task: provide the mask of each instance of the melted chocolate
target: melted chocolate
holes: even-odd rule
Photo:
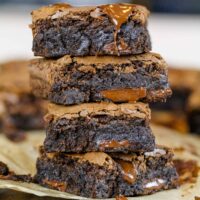
[[[121,195],[119,196],[118,197],[117,195],[116,200],[128,200],[125,196]]]
[[[44,180],[43,183],[46,184],[52,188],[58,189],[60,191],[65,192],[66,190],[66,184],[64,183],[53,180],[49,181],[51,180]]]
[[[137,88],[133,89],[121,89],[109,90],[101,91],[101,95],[105,98],[109,99],[115,102],[134,102],[140,99],[145,97],[146,95],[146,89],[142,88]]]
[[[121,26],[126,22],[127,22],[130,16],[133,12],[135,8],[135,5],[131,4],[125,4],[119,3],[121,4],[113,4],[103,5],[99,7],[102,11],[104,13],[109,16],[116,28],[114,36],[115,45],[117,48],[117,35],[120,30]],[[122,46],[121,47],[122,49]],[[117,49],[118,51],[118,48]]]
[[[116,28],[116,32],[118,32],[120,29],[123,23],[127,22],[130,16],[133,12],[135,8],[135,5],[131,4],[125,4],[119,3],[121,4],[113,4],[103,5],[98,8],[102,9],[102,12],[108,15],[111,19],[114,24],[115,24]]]
[[[130,145],[128,140],[122,141],[118,141],[113,140],[109,141],[104,141],[100,143],[100,147],[103,151],[105,148],[113,148],[128,147]]]
[[[122,171],[123,179],[129,183],[129,184],[133,184],[135,182],[136,178],[136,171],[133,164],[130,162],[125,161],[121,160],[117,160],[117,161],[120,165],[122,167]]]

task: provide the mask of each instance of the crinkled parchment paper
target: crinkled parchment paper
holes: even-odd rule
[[[28,134],[27,140],[19,144],[10,142],[1,134],[0,137],[0,160],[7,164],[11,170],[18,174],[35,174],[35,165],[36,159],[38,155],[38,147],[43,143],[44,137],[44,132],[33,132]],[[177,149],[184,148],[184,151],[175,151],[175,157],[187,160],[192,159],[197,160],[200,166],[200,139],[195,136],[179,134],[179,133],[161,127],[153,126],[153,130],[155,134],[156,138],[158,144],[165,145]],[[149,196],[129,198],[131,200],[194,200],[195,195],[196,196],[200,197],[200,174],[196,183],[186,184],[182,186],[178,189],[160,192]],[[22,192],[34,194],[38,196],[43,196],[58,197],[68,199],[88,199],[86,198],[78,197],[70,194],[52,190],[47,189],[38,185],[29,183],[24,183],[16,182],[12,181],[0,180],[0,188],[5,189],[11,189]]]

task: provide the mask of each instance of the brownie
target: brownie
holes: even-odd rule
[[[42,150],[41,156],[37,161],[37,173],[35,177],[38,183],[46,187],[64,192],[66,192],[86,197],[95,198],[106,198],[115,197],[119,195],[130,196],[134,196],[151,194],[162,190],[176,188],[178,183],[178,177],[172,161],[172,157],[173,155],[170,149],[158,147],[153,152],[125,154],[115,154],[117,153],[108,154],[101,152],[92,152],[84,154],[73,154],[51,153],[46,153]]]
[[[13,61],[11,62],[0,64],[0,114],[1,128],[6,135],[11,138],[18,137],[21,131],[21,130],[40,129],[44,127],[43,115],[46,113],[45,103],[44,101],[32,95],[29,81],[28,62],[26,61]]]
[[[150,37],[147,28],[147,19],[150,12],[144,7],[139,5],[127,4],[121,4],[105,5],[94,7],[71,7],[70,5],[62,3],[43,7],[32,12],[32,25],[31,25],[33,36],[33,51],[35,56],[50,57],[60,57],[66,55],[78,56],[99,55],[122,55],[139,54],[151,51],[151,46]]]
[[[167,97],[171,95],[171,90],[168,83],[167,66],[165,62],[159,54],[152,53],[140,54],[142,55],[116,57],[112,56],[100,57],[88,56],[90,57],[75,57],[65,56],[59,59],[38,59],[32,60],[30,68],[31,76],[31,84],[33,92],[36,96],[45,98],[55,103],[66,105],[78,104],[86,102],[111,101],[119,103],[126,102],[136,101],[140,100],[149,102],[154,101],[164,101]]]
[[[50,152],[78,153],[95,151],[108,152],[137,152],[152,151],[155,147],[155,139],[149,126],[150,112],[147,104],[140,103],[122,104],[117,105],[112,103],[91,103],[72,106],[63,106],[52,104],[49,105],[48,113],[45,118],[46,122],[46,138],[44,144],[45,151]]]
[[[33,179],[30,174],[26,175],[19,175],[11,171],[10,170],[6,164],[0,161],[0,179],[7,180],[17,181],[22,182],[26,182],[28,183],[33,182]]]
[[[45,113],[44,111],[45,107],[44,103],[42,100],[36,99],[33,95],[29,94],[22,94],[18,95],[6,93],[1,93],[0,96],[3,98],[5,109],[6,110],[3,117],[4,117],[3,122],[6,127],[7,123],[11,125],[11,124],[15,126],[16,128],[26,130],[43,128],[44,126],[43,117]]]

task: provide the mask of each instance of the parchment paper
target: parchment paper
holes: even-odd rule
[[[32,132],[28,133],[27,140],[19,144],[10,142],[0,133],[0,160],[8,165],[11,170],[18,174],[35,174],[35,163],[38,156],[38,148],[43,142],[45,134],[44,131],[40,131],[36,132]],[[177,158],[188,160],[190,159],[197,160],[200,166],[200,138],[196,136],[180,134],[174,131],[161,127],[153,126],[153,131],[155,135],[158,144],[165,145],[170,147],[175,148],[175,156]],[[196,183],[192,184],[186,184],[182,186],[178,189],[160,192],[149,196],[137,197],[129,198],[129,200],[190,200],[194,200],[195,196],[200,197],[200,173]],[[13,181],[0,180],[0,188],[5,189],[11,189],[40,196],[58,197],[68,199],[90,199],[75,196],[70,194],[52,190],[45,188],[35,184],[15,182]],[[181,148],[185,150],[181,151],[176,150]]]

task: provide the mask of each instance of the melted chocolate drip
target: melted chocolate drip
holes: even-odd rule
[[[118,51],[117,44],[117,35],[120,30],[121,26],[126,22],[127,22],[130,16],[133,12],[135,8],[135,5],[133,4],[125,4],[119,3],[121,4],[113,4],[103,5],[99,7],[102,11],[104,13],[108,15],[109,16],[113,23],[116,27],[115,33],[114,35],[114,39],[115,45]]]

